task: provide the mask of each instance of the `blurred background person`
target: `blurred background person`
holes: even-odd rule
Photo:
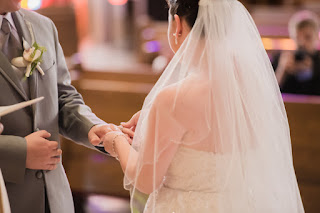
[[[319,43],[319,23],[317,15],[309,11],[304,10],[294,14],[289,23],[289,33],[291,38],[295,41],[297,48],[295,51],[285,51],[275,56],[273,64],[278,82],[283,93],[303,94],[310,95],[320,95],[320,52],[317,48]]]

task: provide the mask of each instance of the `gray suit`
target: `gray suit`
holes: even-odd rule
[[[46,130],[52,134],[50,140],[59,141],[59,133],[71,139],[89,147],[92,147],[89,142],[87,136],[90,129],[93,125],[104,123],[102,120],[98,119],[84,103],[81,96],[70,84],[70,77],[66,65],[62,49],[59,43],[56,29],[52,21],[47,18],[35,13],[22,9],[12,14],[14,21],[20,35],[22,36],[31,44],[32,37],[29,30],[31,26],[34,33],[35,40],[38,44],[47,48],[47,52],[44,53],[41,66],[45,73],[42,77],[37,71],[29,78],[30,98],[45,97],[43,101],[31,107],[26,108],[0,118],[5,128],[3,133],[0,137],[0,167],[2,171],[6,185],[12,210],[13,213],[43,213],[45,206],[45,187],[46,187],[51,213],[70,213],[74,212],[72,197],[70,189],[62,164],[60,163],[55,171],[38,171],[25,168],[26,162],[26,141],[24,137],[37,130]],[[24,91],[20,81],[16,76],[9,62],[0,50],[0,105],[9,105],[21,102],[29,99]]]

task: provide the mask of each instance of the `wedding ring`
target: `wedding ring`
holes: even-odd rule
[[[121,131],[123,131],[123,128],[125,128],[121,125],[118,126]]]

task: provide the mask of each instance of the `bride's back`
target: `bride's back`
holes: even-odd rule
[[[175,98],[172,98],[175,110],[174,111],[176,118],[184,127],[186,131],[179,145],[197,151],[213,153],[222,153],[230,151],[230,147],[222,147],[220,143],[220,139],[218,134],[225,131],[219,127],[219,124],[214,122],[215,116],[212,114],[215,110],[209,107],[216,106],[211,102],[217,101],[212,93],[212,82],[208,78],[205,72],[196,74],[192,74],[182,81],[177,84],[171,89]]]

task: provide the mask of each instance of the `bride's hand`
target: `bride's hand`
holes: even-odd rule
[[[103,138],[103,143],[105,151],[109,153],[112,157],[117,157],[118,155],[115,151],[115,146],[118,141],[123,140],[128,143],[127,138],[122,132],[116,131],[110,131],[112,132],[108,132]]]
[[[139,111],[133,115],[131,119],[127,122],[122,122],[121,124],[123,127],[122,131],[126,134],[130,136],[132,139],[134,136],[135,131],[141,112],[142,111]]]

